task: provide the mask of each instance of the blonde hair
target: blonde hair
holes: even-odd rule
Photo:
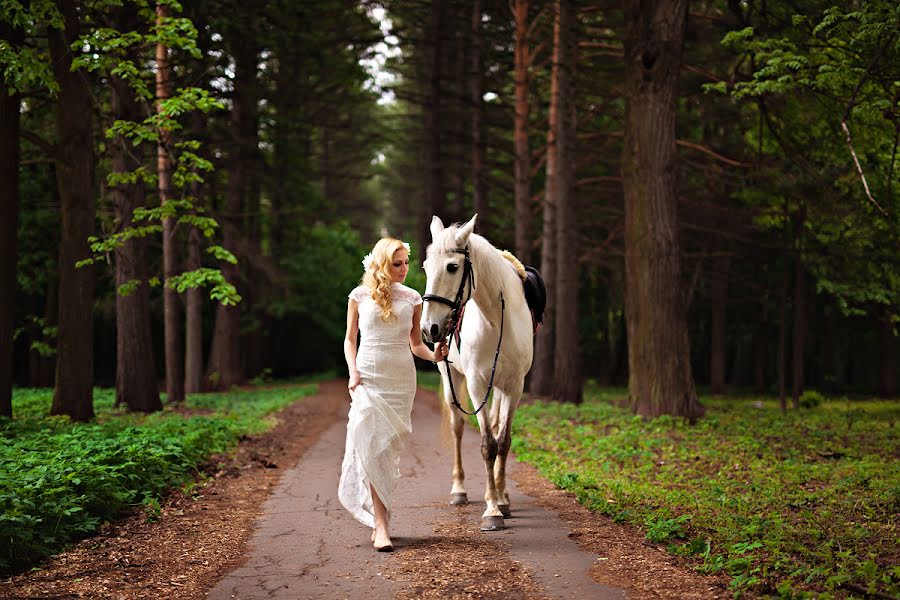
[[[394,238],[382,238],[375,245],[371,253],[372,258],[371,267],[366,270],[361,283],[368,288],[374,301],[381,307],[381,318],[386,321],[392,316],[392,278],[389,270],[393,259],[393,255],[397,250],[405,247],[402,241]]]

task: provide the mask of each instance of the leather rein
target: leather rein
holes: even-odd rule
[[[462,319],[466,303],[471,299],[474,286],[474,273],[467,246],[453,250],[464,255],[463,275],[454,301],[435,294],[427,294],[423,295],[423,301],[432,301],[444,304],[451,308],[450,321],[446,340],[448,347],[452,344],[452,337],[456,335],[458,349],[461,348],[460,336]],[[448,368],[448,378],[453,404],[463,413],[469,415],[477,415],[485,406],[493,387],[494,377],[503,336],[505,311],[505,301],[501,290],[500,296],[501,306],[501,317],[500,334],[493,362],[489,384],[483,400],[477,409],[473,412],[466,411],[457,399],[451,375]],[[445,357],[444,361],[449,365],[452,361]],[[466,294],[466,286],[468,282],[468,294]]]

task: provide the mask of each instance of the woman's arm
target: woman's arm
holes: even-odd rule
[[[414,355],[425,360],[436,362],[443,360],[447,353],[447,349],[443,342],[436,344],[433,352],[426,346],[422,340],[420,324],[422,305],[414,306],[413,324],[409,334],[410,348]]]
[[[349,375],[348,388],[351,392],[362,382],[356,365],[358,327],[358,304],[354,299],[348,300],[347,319],[347,324],[344,342],[344,354],[348,369]]]

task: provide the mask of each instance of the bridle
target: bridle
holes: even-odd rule
[[[464,260],[462,277],[454,300],[434,294],[427,294],[423,295],[423,301],[432,301],[447,305],[451,308],[447,339],[448,348],[452,343],[452,337],[456,334],[458,350],[461,348],[460,332],[465,306],[471,298],[475,284],[474,273],[469,253],[468,246],[461,248],[457,248],[452,251],[464,255]],[[505,301],[501,290],[500,296],[501,306],[501,322],[499,339],[493,362],[490,380],[484,398],[478,408],[473,412],[466,411],[458,401],[448,366],[448,378],[453,404],[463,413],[469,415],[477,415],[484,407],[492,390],[495,372],[503,336],[505,309]],[[444,361],[449,364],[453,364],[445,356]],[[468,294],[465,293],[468,282]]]

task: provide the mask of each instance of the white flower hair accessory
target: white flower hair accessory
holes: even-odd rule
[[[362,261],[362,263],[365,272],[369,272],[370,273],[374,272],[374,257],[372,253],[367,253]],[[412,252],[411,251],[410,244],[406,242],[402,242],[403,247],[407,250],[408,254]]]
[[[368,253],[362,260],[362,264],[365,272],[370,272],[370,273],[374,271],[374,265],[373,267],[374,259],[372,253]]]

